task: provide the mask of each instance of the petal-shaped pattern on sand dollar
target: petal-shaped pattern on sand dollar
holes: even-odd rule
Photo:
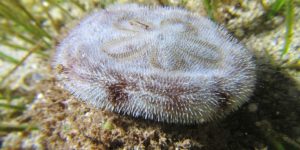
[[[139,53],[145,52],[146,47],[146,43],[143,42],[140,38],[136,37],[125,37],[127,38],[123,38],[112,40],[108,42],[107,42],[100,47],[101,51],[102,51],[112,57],[116,58],[123,59],[127,58],[128,59],[138,55],[140,56],[141,54]]]

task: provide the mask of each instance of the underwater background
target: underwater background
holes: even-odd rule
[[[281,150],[300,149],[300,0],[172,0],[43,0],[0,0],[0,149],[7,149],[198,149],[209,150],[228,149],[232,150],[239,149],[259,150],[274,149]],[[223,119],[199,125],[184,125],[161,123],[122,115],[97,109],[78,101],[62,88],[55,79],[50,64],[56,46],[67,33],[69,29],[75,26],[79,20],[89,13],[102,9],[114,3],[136,3],[148,5],[156,5],[180,7],[210,18],[214,21],[224,26],[250,50],[254,53],[257,65],[257,83],[255,91],[249,102]]]

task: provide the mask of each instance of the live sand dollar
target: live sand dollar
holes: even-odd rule
[[[90,15],[83,19],[75,28],[71,30],[66,38],[59,43],[53,63],[53,67],[60,69],[56,74],[58,80],[62,82],[66,90],[70,91],[75,97],[96,107],[136,117],[171,123],[181,123],[186,124],[206,122],[223,116],[236,109],[249,99],[254,89],[256,78],[255,71],[256,67],[252,57],[252,53],[226,31],[223,27],[218,25],[209,19],[180,8],[154,6],[152,7],[132,4],[114,5]]]

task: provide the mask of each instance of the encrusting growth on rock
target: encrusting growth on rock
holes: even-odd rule
[[[65,88],[78,98],[96,107],[137,117],[171,123],[182,123],[186,124],[206,122],[225,115],[247,101],[252,93],[255,85],[255,66],[251,52],[230,35],[225,29],[206,18],[179,8],[159,7],[146,7],[133,4],[115,5],[90,15],[81,21],[78,26],[71,30],[68,35],[59,45],[53,63],[53,68],[58,68],[57,79],[63,83]]]

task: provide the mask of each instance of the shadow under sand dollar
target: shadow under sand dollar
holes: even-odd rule
[[[197,149],[200,142],[202,149],[260,149],[267,147],[277,149],[284,147],[288,149],[294,149],[299,148],[299,144],[295,141],[299,138],[300,107],[300,103],[299,99],[300,95],[299,86],[297,86],[295,81],[285,73],[281,71],[277,68],[268,64],[260,66],[257,72],[258,78],[256,89],[250,101],[237,111],[228,116],[222,120],[217,121],[197,126],[188,126],[184,127],[180,126],[166,125],[163,126],[163,131],[171,135],[173,139],[189,139],[197,143],[195,145],[191,144],[190,146]]]

